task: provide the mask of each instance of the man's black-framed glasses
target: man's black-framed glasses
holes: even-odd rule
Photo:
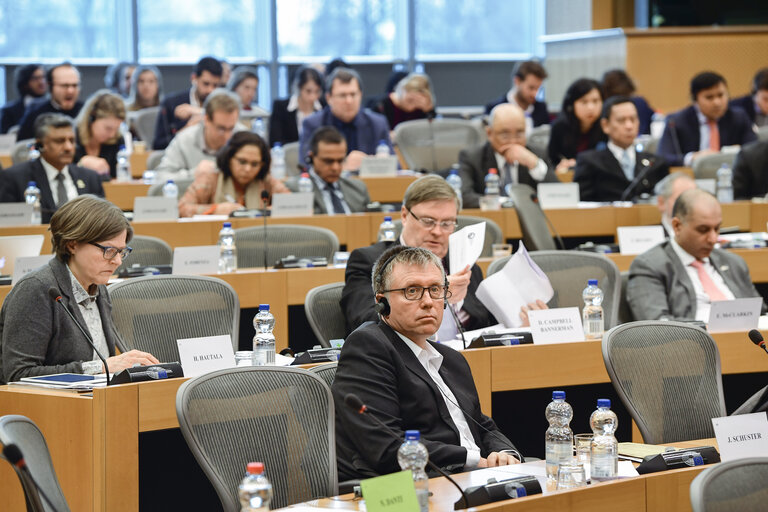
[[[406,299],[412,301],[421,300],[426,290],[433,300],[447,299],[451,297],[451,292],[442,285],[432,285],[426,287],[412,286],[396,289],[383,290],[382,293],[401,291]]]
[[[411,215],[425,228],[429,230],[433,229],[437,225],[445,232],[453,232],[458,225],[457,221],[453,220],[449,220],[439,221],[430,217],[424,217],[426,216],[419,217],[414,214],[409,208],[406,208]]]
[[[123,260],[132,252],[132,248],[129,246],[124,247],[126,248],[121,249],[114,247],[108,246],[104,246],[94,242],[90,242],[90,244],[102,250],[103,256],[106,260],[112,260],[119,254]]]

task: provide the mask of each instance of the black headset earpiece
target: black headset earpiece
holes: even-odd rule
[[[305,163],[310,166],[312,165],[312,160],[313,156],[311,152],[310,152],[306,155],[305,159]]]
[[[378,299],[375,305],[375,311],[380,315],[384,317],[389,316],[391,310],[390,306],[386,297],[382,297]]]

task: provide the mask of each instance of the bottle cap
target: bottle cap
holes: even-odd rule
[[[275,142],[273,146],[273,148],[281,148],[282,146],[283,145],[279,142]]]
[[[381,139],[378,144],[380,145],[384,144],[385,145],[387,144],[386,140],[382,139]]]
[[[490,168],[488,172],[490,174],[498,174],[498,170],[495,168]]]
[[[449,174],[452,175],[458,175],[458,171],[459,172],[457,168],[454,167],[450,169]]]
[[[248,474],[263,474],[264,470],[264,464],[261,462],[251,462],[247,464],[247,470]]]
[[[599,408],[603,407],[606,408],[610,408],[611,406],[611,400],[609,399],[598,399],[597,402],[597,407]]]
[[[269,304],[260,304],[259,307],[259,311],[269,311],[270,307]]]
[[[557,390],[552,392],[552,398],[553,400],[557,400],[559,399],[563,400],[567,397],[565,391]]]
[[[385,222],[390,222],[392,221],[392,217],[390,216],[385,216],[384,219]]]
[[[29,181],[27,186],[30,187],[35,187],[37,186],[35,181]]]
[[[405,440],[408,441],[416,441],[420,440],[420,431],[418,430],[406,430],[405,435]]]
[[[308,178],[310,177],[308,173],[309,172],[303,172],[302,174],[301,172],[301,177],[304,178]]]
[[[173,179],[168,179],[170,180],[167,180],[166,184],[173,184],[175,183]]]
[[[597,286],[598,284],[598,280],[596,279],[589,279],[588,282],[588,286]]]
[[[224,228],[231,228],[231,222],[224,222],[223,225]]]

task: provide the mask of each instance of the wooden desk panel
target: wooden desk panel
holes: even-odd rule
[[[371,200],[383,203],[399,203],[403,200],[407,187],[419,177],[416,176],[399,176],[395,177],[371,177],[355,178],[362,181],[366,184]]]
[[[146,196],[151,185],[145,183],[141,181],[123,182],[112,181],[103,183],[105,198],[113,203],[124,211],[133,211],[134,201],[135,197],[141,197]]]

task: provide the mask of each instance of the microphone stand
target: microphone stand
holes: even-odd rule
[[[263,234],[264,244],[264,251],[263,255],[264,265],[265,272],[268,268],[268,252],[267,223],[267,215],[268,211],[267,209],[269,198],[269,194],[266,190],[262,190],[261,194],[262,206],[263,226],[264,236]]]
[[[625,189],[620,198],[620,201],[626,201],[634,196],[634,192],[638,185],[645,180],[650,172],[653,168],[654,161],[650,159],[648,165],[644,166],[641,170],[626,189]]]

